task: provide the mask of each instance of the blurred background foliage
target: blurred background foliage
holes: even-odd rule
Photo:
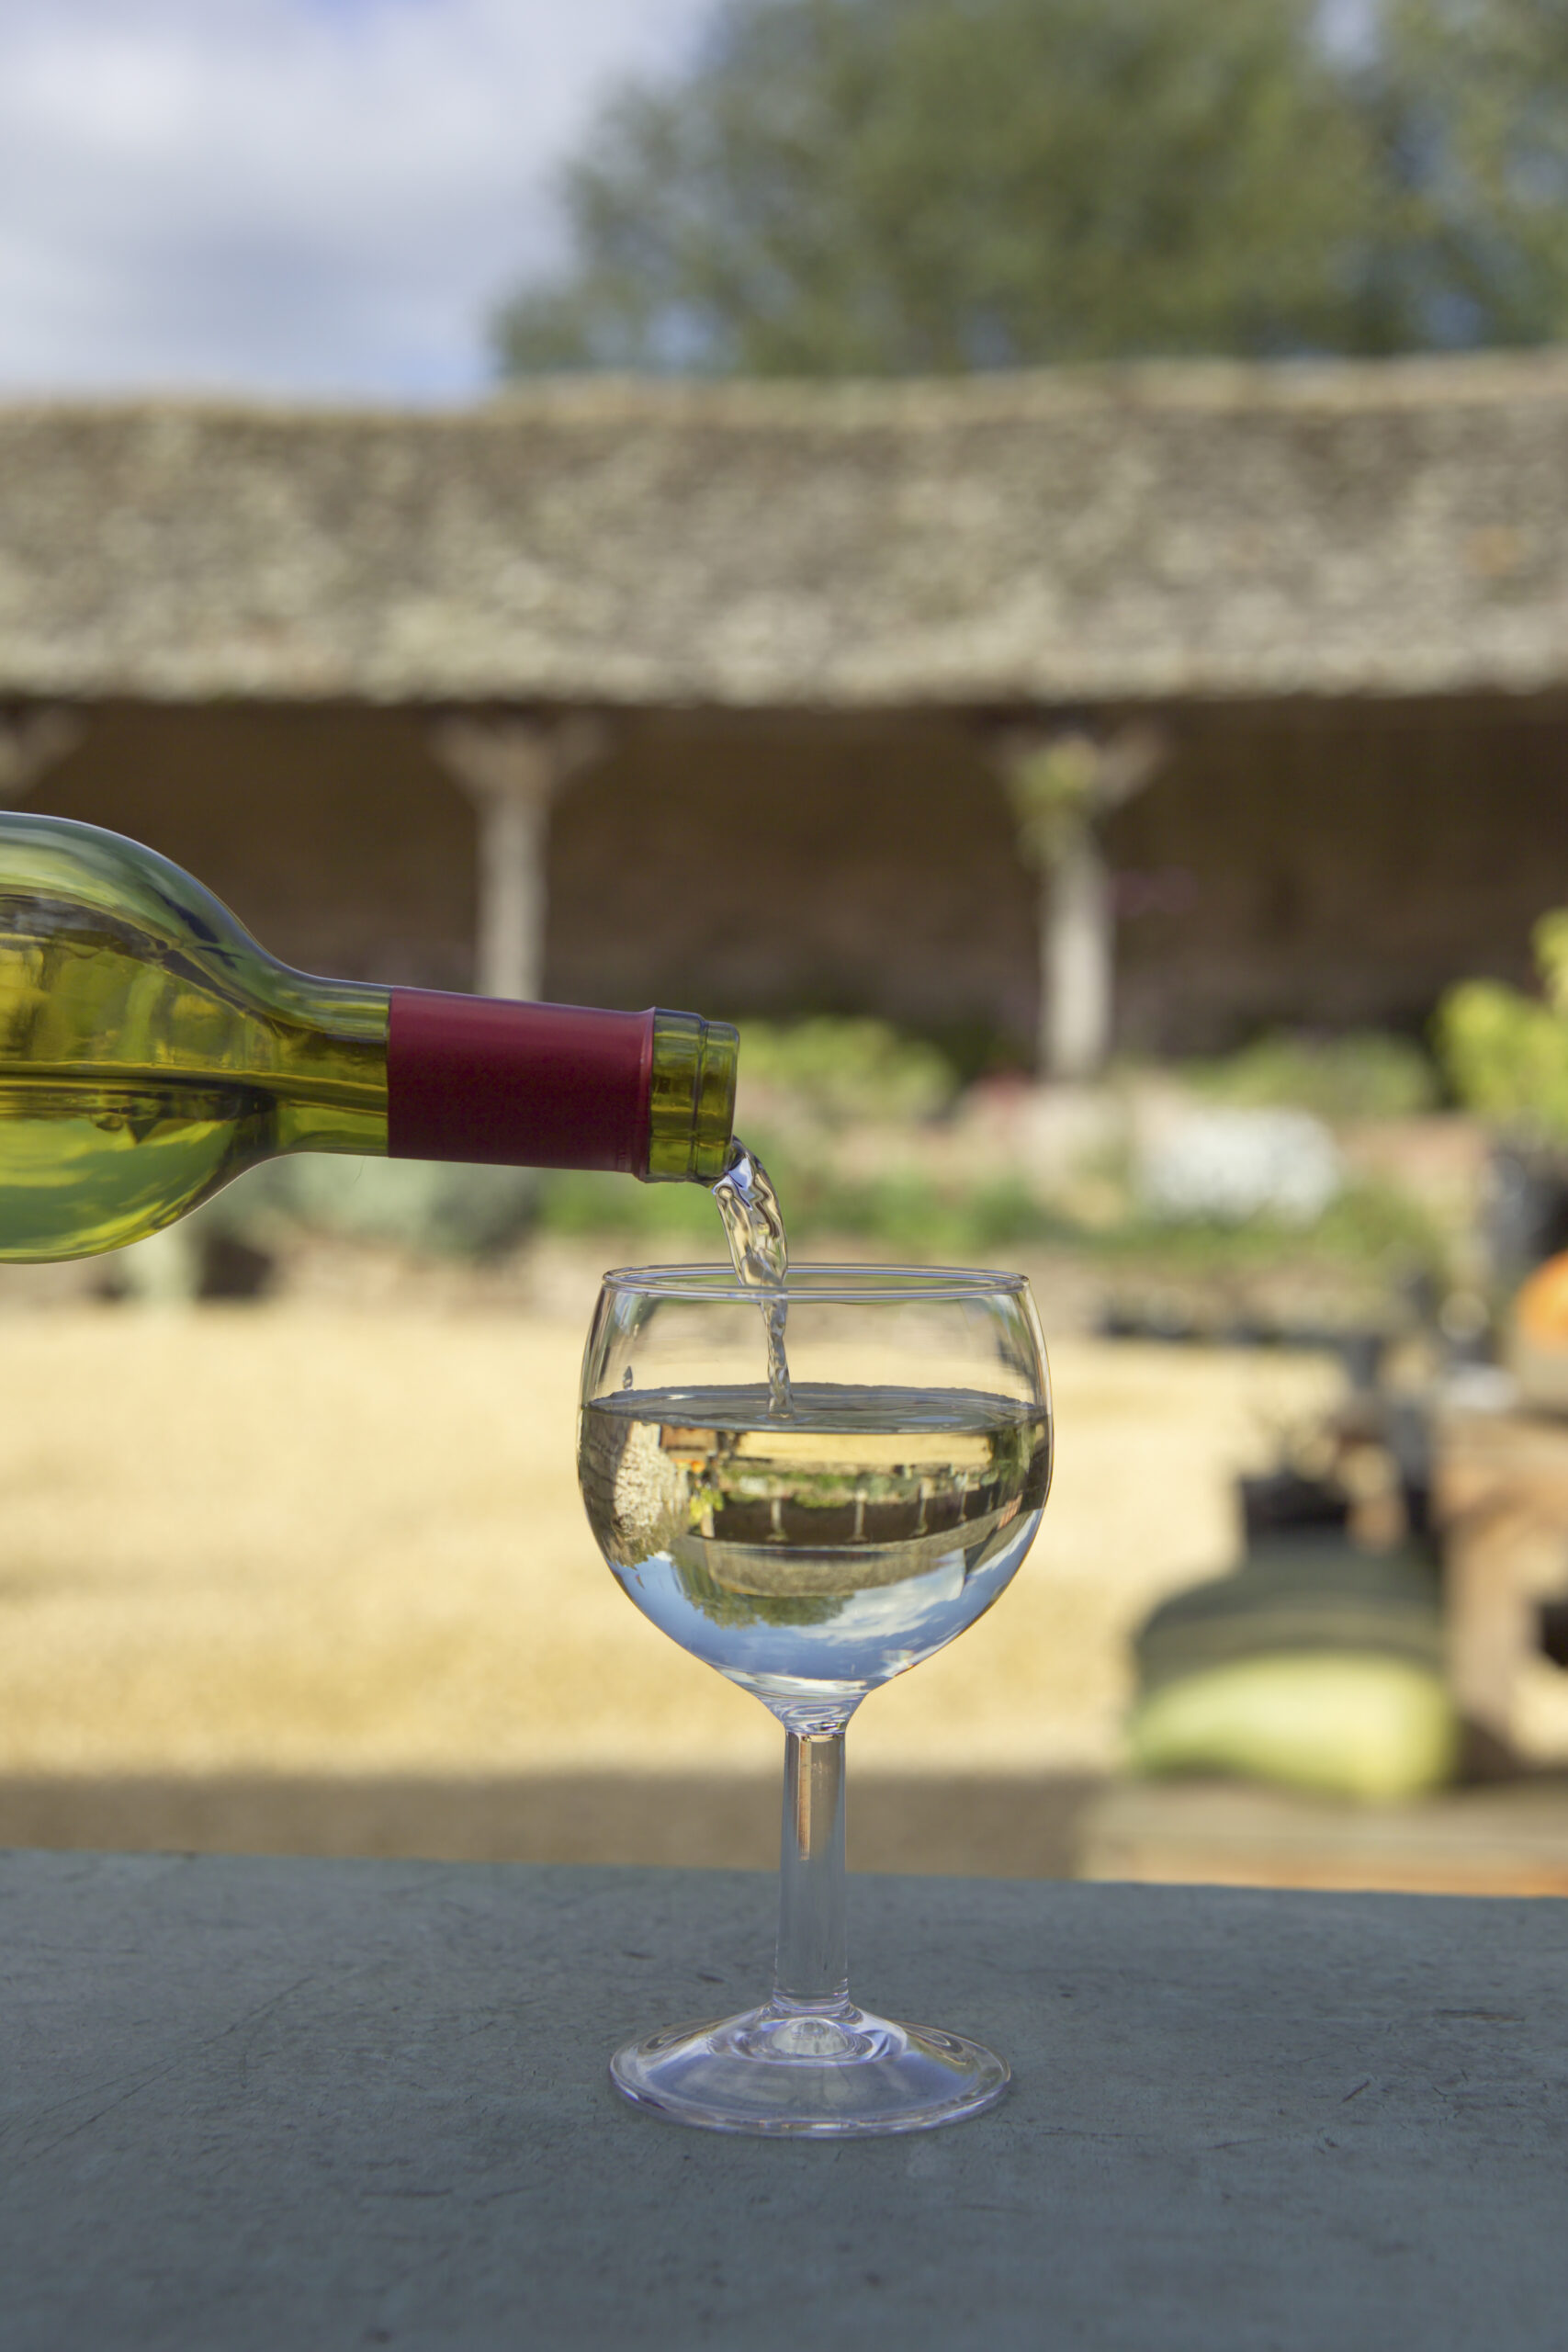
[[[1558,910],[1542,917],[1531,935],[1542,994],[1532,998],[1491,978],[1468,981],[1449,991],[1440,1003],[1434,1024],[1436,1046],[1456,1100],[1492,1123],[1556,1139],[1568,1137],[1568,911]]]
[[[1305,1111],[1329,1129],[1397,1121],[1433,1103],[1437,1078],[1417,1046],[1376,1033],[1346,1038],[1265,1037],[1233,1057],[1154,1072],[1128,1064],[1093,1091],[1093,1131],[1065,1153],[1041,1145],[1030,1120],[1055,1097],[1011,1078],[964,1086],[954,1065],[934,1044],[873,1019],[816,1016],[795,1023],[743,1024],[739,1129],[763,1158],[789,1206],[791,1238],[799,1250],[824,1244],[922,1261],[986,1259],[998,1250],[1043,1249],[1076,1255],[1105,1271],[1137,1263],[1195,1278],[1310,1261],[1393,1281],[1441,1266],[1444,1240],[1423,1205],[1394,1184],[1351,1174],[1304,1220],[1262,1202],[1254,1211],[1162,1213],[1141,1190],[1136,1145],[1140,1103],[1146,1092],[1200,1120],[1213,1104],[1246,1116]],[[288,1252],[291,1240],[308,1234],[429,1258],[493,1261],[530,1238],[580,1238],[615,1252],[712,1258],[722,1249],[718,1218],[705,1192],[683,1185],[632,1185],[615,1175],[310,1158],[264,1167],[186,1221],[193,1236],[220,1232],[258,1250]]]
[[[1328,1038],[1280,1033],[1261,1038],[1232,1055],[1216,1060],[1190,1062],[1183,1067],[1186,1078],[1206,1096],[1242,1107],[1298,1107],[1333,1123],[1413,1116],[1435,1108],[1440,1088],[1432,1061],[1415,1040],[1373,1030]]]
[[[816,1117],[838,1124],[855,1119],[930,1118],[951,1107],[959,1089],[958,1074],[950,1059],[932,1043],[907,1035],[881,1019],[821,1016],[792,1023],[748,1023],[744,1027],[744,1087],[750,1093],[785,1093],[799,1099]]]
[[[1559,0],[1396,0],[1328,12],[1310,0],[728,0],[685,79],[626,85],[610,102],[564,178],[572,260],[557,282],[523,286],[496,315],[493,345],[503,375],[598,368],[771,376],[888,376],[1180,355],[1378,354],[1550,341],[1568,327],[1568,12]]]
[[[1388,1286],[1443,1269],[1448,1241],[1427,1206],[1396,1181],[1347,1169],[1304,1216],[1263,1193],[1253,1206],[1162,1207],[1143,1183],[1137,1136],[1145,1097],[1179,1120],[1203,1120],[1213,1105],[1259,1122],[1257,1141],[1267,1146],[1269,1114],[1311,1114],[1332,1155],[1334,1133],[1392,1127],[1432,1104],[1437,1078],[1410,1042],[1382,1035],[1264,1038],[1231,1057],[1155,1070],[1126,1064],[1092,1092],[1090,1127],[1065,1151],[1041,1143],[1032,1122],[1055,1098],[1012,1079],[964,1086],[953,1065],[934,1045],[875,1020],[820,1017],[743,1026],[739,1131],[764,1159],[788,1204],[792,1241],[804,1255],[821,1246],[922,1262],[986,1260],[998,1251],[1046,1250],[1111,1276],[1128,1268],[1199,1281],[1311,1264]],[[166,1233],[116,1260],[131,1288],[176,1296],[209,1287],[215,1251],[222,1294],[250,1263],[262,1288],[310,1239],[404,1258],[492,1266],[541,1238],[581,1241],[613,1255],[714,1259],[723,1249],[716,1210],[700,1187],[637,1184],[605,1174],[303,1155],[257,1168]],[[1248,1150],[1247,1130],[1220,1143]]]

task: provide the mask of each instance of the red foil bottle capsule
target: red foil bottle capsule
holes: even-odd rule
[[[738,1038],[730,1025],[656,1008],[637,1013],[396,989],[390,994],[387,1055],[387,1148],[389,1156],[620,1171],[650,1181],[711,1181],[724,1170],[730,1145]]]

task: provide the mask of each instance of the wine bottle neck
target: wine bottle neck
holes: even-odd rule
[[[369,1155],[386,1153],[388,1126],[387,1044],[391,991],[387,987],[306,974],[269,963],[251,977],[263,1005],[267,1046],[267,1091],[273,1096],[275,1129],[271,1148],[280,1152],[309,1150]]]
[[[534,1004],[400,989],[391,991],[387,1049],[388,1151],[391,1156],[591,1170],[612,1170],[656,1180],[716,1178],[727,1162],[732,1124],[737,1040],[733,1029],[687,1014]]]

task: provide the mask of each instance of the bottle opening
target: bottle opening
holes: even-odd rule
[[[654,1013],[646,1181],[694,1181],[710,1184],[724,1173],[731,1148],[739,1035],[731,1024],[659,1008]]]

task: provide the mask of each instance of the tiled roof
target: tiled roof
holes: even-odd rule
[[[1536,689],[1568,684],[1568,354],[1264,368],[1203,365],[848,387],[553,381],[462,413],[302,412],[197,402],[0,407],[0,695],[415,699],[867,707]]]

